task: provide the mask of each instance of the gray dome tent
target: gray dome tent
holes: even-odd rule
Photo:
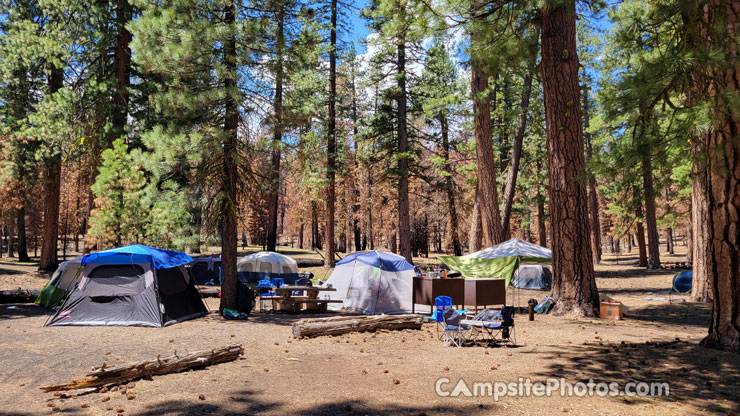
[[[119,326],[141,326],[160,327],[204,315],[207,310],[189,275],[183,265],[192,261],[191,257],[183,253],[138,245],[134,245],[85,255],[81,262],[84,270],[78,282],[62,305],[49,321],[48,326],[86,325]]]
[[[549,267],[542,265],[523,265],[519,267],[515,273],[512,281],[512,285],[517,288],[532,290],[550,290],[552,283],[552,274]]]

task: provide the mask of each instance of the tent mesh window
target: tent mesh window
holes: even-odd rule
[[[89,276],[89,280],[85,286],[84,293],[91,298],[102,297],[131,296],[141,294],[146,289],[146,285],[143,268],[137,265],[103,265],[95,268]]]

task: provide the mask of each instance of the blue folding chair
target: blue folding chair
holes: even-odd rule
[[[273,285],[270,280],[265,279],[259,281],[257,286],[260,299],[260,311],[264,311],[264,301],[271,301],[274,295],[272,291]]]
[[[430,318],[433,321],[437,322],[437,335],[440,340],[444,334],[440,334],[439,330],[444,324],[444,312],[449,309],[452,309],[452,301],[451,297],[447,296],[439,296],[435,298],[435,307]]]
[[[471,341],[470,337],[472,333],[472,328],[470,325],[462,324],[461,321],[466,317],[463,313],[451,308],[443,312],[444,326],[443,334],[446,338],[445,344],[453,343],[455,346],[459,347]]]

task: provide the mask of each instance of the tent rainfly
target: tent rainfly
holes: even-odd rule
[[[139,245],[133,245],[85,255],[80,262],[84,269],[78,282],[60,308],[50,319],[48,326],[86,325],[119,326],[138,326],[161,327],[206,314],[207,310],[189,275],[183,265],[193,261],[191,257],[183,253]]]
[[[465,278],[501,278],[506,279],[506,288],[508,289],[509,284],[515,272],[520,265],[527,264],[550,263],[552,258],[551,250],[519,239],[514,238],[500,244],[463,256],[439,256],[439,259],[451,269],[460,271]]]
[[[295,283],[298,277],[298,273],[297,262],[293,259],[280,253],[263,251],[248,255],[239,260],[237,264],[237,272],[239,280],[248,283],[258,283],[259,280],[277,278],[283,278],[285,283]]]
[[[328,308],[337,310],[342,308],[359,312],[370,315],[383,314],[410,313],[412,309],[413,278],[415,274],[413,265],[401,257],[390,253],[375,251],[350,254],[340,261],[325,284],[335,288],[336,292],[326,292],[326,296],[333,300],[342,300],[343,303],[329,304]]]
[[[61,263],[47,284],[40,292],[34,302],[46,308],[52,308],[59,305],[67,296],[77,281],[83,269],[81,264],[82,256],[69,260]]]

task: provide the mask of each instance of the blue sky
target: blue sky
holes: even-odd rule
[[[367,0],[353,0],[353,6],[349,13],[350,16],[349,21],[348,28],[350,32],[350,39],[346,39],[347,41],[351,41],[355,44],[355,48],[358,54],[365,53],[366,49],[362,42],[369,33],[365,25],[366,23],[364,19],[360,18],[359,13],[361,9],[367,6],[368,2]]]

